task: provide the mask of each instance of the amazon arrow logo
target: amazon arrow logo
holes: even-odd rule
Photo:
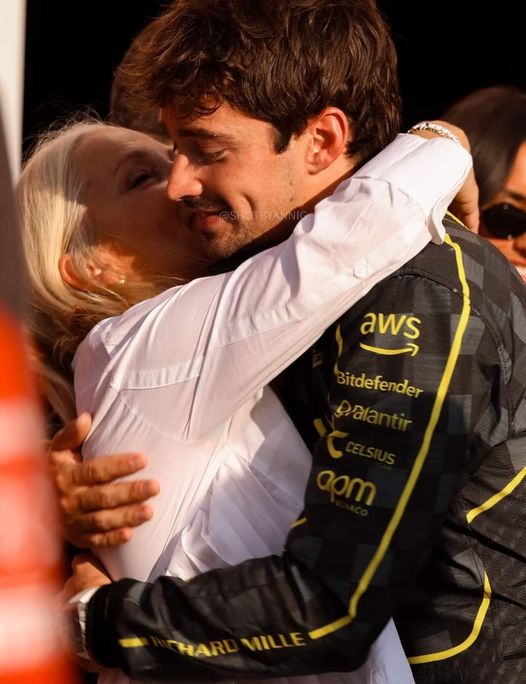
[[[358,345],[364,350],[379,354],[386,355],[397,355],[407,353],[414,357],[419,351],[419,346],[413,343],[408,342],[404,348],[394,349],[390,349],[372,346],[361,343]]]

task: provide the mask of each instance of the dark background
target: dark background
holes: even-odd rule
[[[438,118],[445,108],[461,96],[477,88],[500,83],[512,83],[526,88],[525,28],[516,15],[519,3],[484,3],[455,0],[416,2],[405,0],[379,0],[378,4],[391,24],[399,54],[399,71],[404,104],[404,127],[424,118]],[[26,149],[35,134],[49,125],[54,119],[61,118],[82,107],[90,106],[105,117],[113,71],[134,35],[167,4],[166,0],[28,0],[24,135]]]

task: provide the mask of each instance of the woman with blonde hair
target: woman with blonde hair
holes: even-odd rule
[[[30,328],[42,352],[49,400],[64,420],[81,410],[93,414],[93,425],[83,450],[83,459],[122,450],[144,451],[150,456],[147,476],[161,481],[163,489],[154,502],[154,516],[127,545],[95,551],[114,579],[126,576],[144,580],[167,574],[187,579],[206,570],[281,551],[288,529],[301,509],[310,462],[309,453],[268,383],[312,344],[320,334],[361,296],[420,250],[440,229],[435,222],[434,205],[452,197],[470,165],[462,148],[446,141],[427,142],[404,135],[303,218],[286,241],[248,259],[233,272],[207,277],[207,258],[200,239],[182,223],[179,203],[169,199],[165,190],[172,166],[171,150],[144,134],[88,120],[57,131],[41,141],[24,167],[17,189],[30,287]],[[373,667],[381,683],[399,672],[405,683],[412,679],[392,623],[388,624],[363,667],[355,673],[309,677],[302,682],[363,682]],[[417,182],[438,143],[437,155],[447,152],[449,167],[433,177],[435,197],[421,189],[419,201],[406,194],[407,182]],[[102,681],[129,681],[121,672],[105,673]],[[399,188],[392,160],[404,157]]]

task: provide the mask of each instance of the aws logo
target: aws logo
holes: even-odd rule
[[[364,316],[360,328],[362,336],[376,334],[376,340],[380,336],[384,335],[389,336],[389,346],[374,346],[366,344],[362,342],[358,345],[363,349],[377,354],[388,355],[397,355],[407,353],[414,357],[418,352],[420,347],[412,340],[417,340],[420,336],[420,331],[419,327],[422,322],[419,318],[405,314],[400,314],[368,313]],[[396,346],[391,346],[393,342],[392,337],[398,338]]]

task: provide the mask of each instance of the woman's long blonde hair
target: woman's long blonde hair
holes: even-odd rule
[[[83,190],[80,174],[76,171],[74,152],[80,141],[87,135],[109,125],[91,118],[84,118],[47,133],[40,138],[23,169],[17,187],[17,195],[27,273],[29,301],[28,323],[30,332],[37,345],[46,396],[55,411],[65,422],[76,415],[73,388],[72,360],[79,343],[100,320],[121,313],[134,304],[158,293],[167,287],[167,283],[127,283],[112,289],[102,288],[96,292],[74,288],[63,281],[59,269],[59,261],[63,255],[70,255],[77,273],[89,283],[86,260],[92,252],[95,242],[95,227],[90,223],[85,207],[80,200]]]

